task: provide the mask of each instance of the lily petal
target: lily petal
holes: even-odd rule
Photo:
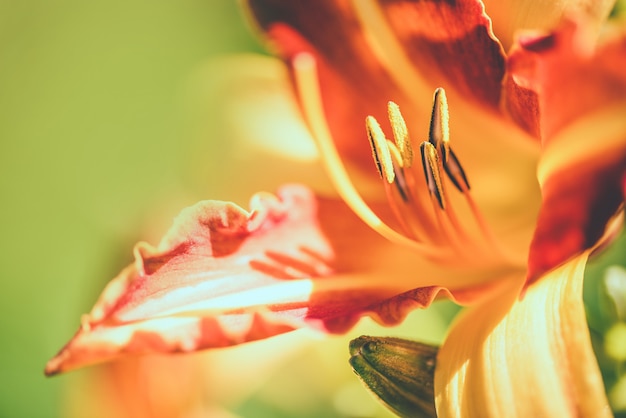
[[[46,373],[52,374],[126,353],[167,352],[187,352],[209,347],[222,346],[263,338],[297,328],[305,315],[294,308],[294,304],[307,302],[312,292],[311,277],[327,275],[330,269],[326,262],[332,258],[332,250],[315,222],[316,208],[312,193],[301,186],[287,186],[279,191],[278,198],[265,194],[256,194],[251,203],[252,213],[247,212],[233,204],[213,201],[202,202],[182,212],[157,248],[139,242],[135,249],[136,262],[122,271],[106,288],[89,315],[83,319],[81,328],[72,340],[47,366]],[[264,307],[287,304],[297,314],[281,319]]]
[[[617,69],[626,65],[626,45],[624,33],[614,35],[604,41],[594,50],[585,31],[587,27],[583,22],[565,21],[560,29],[550,35],[521,37],[519,49],[511,55],[510,65],[511,77],[518,85],[528,88],[540,97],[538,118],[543,148],[538,175],[542,190],[543,201],[529,256],[529,284],[548,270],[594,244],[602,235],[609,220],[616,212],[622,201],[620,179],[626,167],[626,73]]]
[[[626,94],[626,74],[621,70],[626,63],[626,31],[610,32],[595,46],[597,37],[593,36],[589,21],[580,19],[574,20],[564,20],[558,28],[551,32],[530,32],[522,34],[513,48],[508,61],[508,77],[519,87],[534,93],[539,99],[539,113],[535,114],[537,127],[544,144],[569,124],[591,112],[624,101]]]
[[[436,84],[416,73],[419,63],[408,60],[405,47],[400,45],[399,34],[406,38],[425,36],[422,32],[401,29],[390,24],[391,19],[401,19],[400,8],[423,8],[424,29],[452,10],[468,13],[472,18],[455,30],[453,26],[445,25],[432,35],[441,36],[440,45],[445,51],[446,37],[442,33],[449,29],[451,37],[459,35],[476,23],[475,32],[484,33],[486,19],[475,2],[455,2],[454,6],[446,2],[386,2],[380,7],[374,2],[319,2],[308,12],[302,2],[267,2],[249,1],[251,10],[263,29],[267,31],[281,55],[287,58],[304,51],[315,57],[324,115],[337,150],[352,179],[369,177],[373,180],[378,180],[363,122],[368,114],[381,121],[387,120],[386,101],[392,99],[400,105],[416,147],[420,137],[426,135],[432,106],[431,97]],[[451,108],[450,131],[456,153],[462,161],[473,188],[474,198],[494,232],[512,253],[523,254],[524,264],[539,205],[539,190],[536,183],[526,181],[526,175],[534,176],[539,146],[525,133],[487,106],[477,106],[476,100],[465,97],[452,87],[452,92],[448,95]],[[365,31],[372,22],[374,18],[377,36],[382,40],[375,49],[371,43],[374,34]],[[467,74],[484,74],[478,77],[492,79],[480,71],[491,72],[481,62],[481,71],[467,69]],[[395,50],[393,60],[377,56],[378,52]],[[448,68],[463,68],[465,57]],[[473,219],[470,211],[466,209],[461,218]],[[412,53],[411,59],[419,60],[422,54]],[[484,83],[478,82],[472,89],[480,90]],[[324,31],[320,31],[320,21],[325,22]],[[398,48],[390,48],[388,43],[393,41]],[[467,58],[472,66],[478,61]],[[463,211],[465,201],[458,205]],[[516,158],[503,158],[513,154]],[[499,96],[500,78],[497,82]]]
[[[582,284],[588,251],[550,273],[528,289],[523,300],[518,299],[520,280],[506,292],[491,301],[469,310],[455,323],[439,352],[435,377],[435,392],[438,415],[449,417],[467,416],[500,417],[556,416],[561,417],[610,417],[611,413],[604,391],[602,379],[592,347],[582,300]]]
[[[485,104],[495,107],[499,103],[501,82],[504,72],[504,51],[491,30],[491,22],[485,11],[481,1],[473,0],[465,0],[453,2],[419,2],[403,0],[380,1],[380,10],[398,41],[403,45],[414,67],[419,69],[425,78],[437,84],[450,86],[461,92],[467,97],[474,98]]]
[[[345,332],[362,316],[368,314],[384,324],[398,324],[411,309],[428,306],[447,284],[460,301],[468,302],[484,296],[491,287],[485,280],[497,276],[499,272],[478,272],[460,277],[434,265],[415,265],[415,255],[408,249],[394,246],[362,223],[342,201],[316,197],[304,186],[291,185],[281,188],[276,197],[259,193],[252,198],[250,214],[232,203],[206,201],[184,210],[157,248],[144,243],[137,244],[135,251],[136,262],[122,271],[106,288],[75,336],[46,367],[46,374],[53,374],[123,355],[159,352],[189,352],[206,348],[226,346],[264,338],[308,325],[329,332]],[[474,285],[487,288],[476,292]]]
[[[607,18],[616,0],[581,0],[559,1],[527,0],[483,0],[487,13],[492,19],[494,27],[494,32],[507,50],[513,43],[515,34],[521,30],[548,30],[556,26],[558,22],[566,16],[574,14],[584,14],[593,21],[593,31],[598,31],[601,25]]]
[[[464,95],[496,108],[500,98],[500,84],[504,71],[504,54],[499,44],[491,35],[489,19],[485,16],[481,3],[476,0],[463,0],[452,5],[448,2],[368,1],[319,1],[314,4],[303,1],[248,0],[251,14],[270,38],[281,56],[289,61],[298,53],[307,52],[315,56],[319,69],[320,83],[324,93],[325,111],[331,131],[341,154],[347,158],[369,163],[370,157],[362,129],[363,121],[368,114],[384,121],[387,101],[392,100],[405,109],[412,108],[420,116],[417,127],[427,127],[430,113],[432,90],[444,84],[450,93],[455,88]]]

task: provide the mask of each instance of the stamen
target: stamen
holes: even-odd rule
[[[396,105],[389,105],[389,116],[394,132],[394,142],[387,140],[378,122],[372,117],[366,118],[366,127],[376,163],[386,191],[391,208],[406,234],[392,228],[379,217],[364,200],[352,182],[335,145],[325,118],[314,57],[307,53],[300,53],[292,61],[297,90],[305,119],[316,141],[329,177],[338,193],[359,218],[379,234],[393,243],[403,245],[432,260],[446,261],[452,258],[471,264],[479,262],[481,257],[487,257],[497,262],[508,260],[498,248],[498,244],[472,198],[467,178],[456,156],[449,147],[448,115],[447,102],[443,89],[438,89],[435,96],[429,141],[420,145],[423,173],[416,167],[409,167],[412,153],[406,125]],[[462,192],[467,201],[482,234],[478,235],[473,227],[468,235],[454,213],[453,201],[444,190],[442,173],[444,169],[453,184]],[[435,212],[426,209],[427,199],[431,202]],[[422,175],[425,179],[425,183],[418,178]]]
[[[368,116],[366,119],[366,129],[372,150],[374,159],[381,177],[384,177],[389,184],[393,183],[395,176],[390,152],[387,144],[387,140],[380,126],[374,117]]]
[[[411,239],[395,231],[382,221],[372,210],[363,199],[352,183],[348,174],[334,145],[330,131],[325,119],[318,82],[315,58],[310,53],[300,53],[293,60],[293,64],[296,86],[300,97],[304,116],[320,149],[320,153],[324,156],[322,160],[331,180],[339,194],[352,210],[369,226],[390,241],[400,245],[404,245],[431,259],[444,259],[450,256],[450,252],[445,249],[434,247]]]
[[[433,106],[430,124],[429,136],[429,140],[435,147],[441,156],[443,166],[450,180],[459,191],[464,192],[470,189],[469,183],[462,167],[458,159],[450,147],[449,114],[447,99],[444,88],[437,88],[434,95]]]
[[[436,198],[434,213],[438,227],[438,233],[444,235],[447,241],[456,251],[460,255],[465,255],[461,241],[471,242],[471,238],[458,219],[453,206],[450,202],[449,196],[444,192],[442,169],[444,169],[455,186],[462,192],[469,190],[469,184],[458,159],[449,146],[449,116],[447,101],[444,90],[440,88],[436,90],[431,121],[430,137],[431,141],[421,144],[422,164],[427,187],[434,204]],[[441,161],[447,151],[448,161]],[[399,110],[396,105],[394,110],[399,114]],[[436,237],[431,237],[431,241],[436,242]]]
[[[409,236],[417,240],[427,242],[438,248],[449,248],[460,258],[470,262],[479,254],[503,255],[500,247],[471,196],[469,182],[458,158],[450,146],[449,117],[447,98],[443,89],[439,87],[435,93],[429,132],[429,141],[420,145],[423,175],[434,211],[425,211],[420,202],[422,198],[420,183],[415,181],[418,174],[404,163],[412,159],[412,152],[406,124],[397,105],[391,101],[388,106],[389,118],[394,131],[395,143],[387,140],[386,148],[377,144],[375,149],[384,150],[390,154],[395,174],[393,183],[385,183],[385,188],[388,194],[390,204],[398,220]],[[468,231],[458,217],[449,195],[444,192],[443,175],[444,170],[452,184],[464,195],[481,234],[483,240]],[[376,132],[382,139],[384,136],[379,125],[368,122],[368,131]],[[467,248],[473,248],[472,252],[468,252]],[[375,158],[378,164],[377,154]],[[488,248],[483,245],[488,244]]]
[[[409,198],[408,193],[408,188],[405,176],[405,173],[402,167],[402,157],[400,152],[395,144],[389,140],[386,140],[387,147],[390,154],[393,166],[394,178],[393,182],[388,185],[394,184],[401,198],[404,202],[408,202]]]
[[[427,185],[431,196],[435,196],[441,209],[445,211],[444,193],[440,169],[440,163],[438,154],[433,144],[429,142],[424,142],[420,145],[420,149],[422,158],[422,164]]]
[[[430,143],[441,153],[444,164],[448,161],[449,153],[449,143],[450,139],[449,126],[449,115],[447,99],[444,88],[437,88],[434,94],[433,106],[430,123],[429,138]]]
[[[395,103],[390,101],[388,104],[388,115],[392,128],[395,141],[402,157],[402,166],[407,168],[412,166],[413,158],[413,152],[410,141],[407,127],[398,105]]]
[[[398,167],[403,168],[402,156],[400,151],[394,142],[391,141],[387,139],[386,142],[387,147],[390,153],[394,167]],[[397,176],[397,172],[396,170],[396,174]]]

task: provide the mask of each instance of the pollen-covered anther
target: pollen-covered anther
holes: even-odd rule
[[[366,119],[366,129],[371,147],[373,156],[380,176],[386,180],[389,184],[393,183],[395,176],[392,157],[388,146],[388,142],[379,124],[374,117],[368,116]]]
[[[438,153],[433,144],[429,142],[423,142],[420,147],[425,180],[431,196],[436,198],[440,208],[445,211],[445,198],[441,173],[440,168],[441,166]]]
[[[441,154],[442,160],[444,164],[449,160],[450,152],[450,147],[449,114],[447,98],[444,89],[440,87],[436,89],[434,94],[433,105],[431,116],[429,132],[429,141]]]
[[[466,175],[458,159],[450,146],[449,113],[447,99],[444,88],[437,88],[434,94],[433,105],[430,123],[429,134],[429,142],[433,145],[440,155],[443,167],[449,178],[456,188],[463,193],[470,189],[469,183]]]
[[[411,145],[407,127],[404,119],[397,104],[390,101],[388,104],[388,116],[393,132],[395,142],[402,158],[402,166],[408,168],[412,166],[413,160],[413,150]]]
[[[407,246],[423,256],[434,259],[441,259],[450,255],[449,249],[435,246],[428,242],[423,242],[396,230],[383,221],[364,200],[352,181],[337,149],[325,116],[315,59],[310,53],[300,53],[292,60],[295,82],[304,116],[317,143],[325,167],[333,184],[341,197],[352,210],[370,227],[381,235],[395,244]],[[397,208],[409,210],[414,208],[409,201],[407,192],[412,188],[404,174],[412,176],[412,173],[403,173],[403,168],[394,164],[385,138],[373,117],[372,121],[366,122],[367,130],[379,172],[382,178],[384,173],[385,185],[390,186],[389,178],[396,188],[386,187],[387,191],[398,190],[405,205],[396,205]],[[428,214],[420,209],[417,213],[423,214],[428,220]],[[425,222],[426,227],[430,226],[431,222]],[[428,233],[424,239],[430,241]],[[390,173],[394,173],[395,179],[391,177]],[[433,228],[427,228],[429,233]],[[415,183],[411,178],[411,185]]]
[[[315,58],[307,53],[300,53],[292,61],[296,85],[305,118],[317,143],[325,167],[333,184],[344,201],[368,226],[395,244],[406,246],[422,256],[435,260],[450,260],[451,256],[457,261],[473,263],[478,253],[488,257],[508,257],[500,251],[499,246],[473,199],[464,173],[449,144],[448,117],[447,101],[443,89],[437,89],[431,122],[430,141],[421,146],[423,170],[409,164],[414,157],[409,136],[405,132],[406,126],[397,106],[392,103],[389,107],[389,120],[394,132],[393,140],[388,140],[377,121],[372,117],[366,118],[366,129],[378,171],[382,179],[389,203],[397,222],[397,228],[387,223],[367,203],[356,188],[336,147],[324,111]],[[444,191],[443,171],[463,194],[478,225],[478,235],[472,230],[467,230],[456,217],[454,203]]]

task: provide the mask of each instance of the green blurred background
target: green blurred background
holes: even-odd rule
[[[73,375],[44,380],[42,372],[45,363],[75,331],[80,313],[87,312],[103,285],[131,258],[131,245],[158,203],[162,219],[169,220],[179,208],[167,207],[169,196],[188,193],[187,205],[195,192],[184,189],[189,170],[185,167],[188,133],[183,112],[189,76],[214,54],[253,49],[258,47],[244,28],[236,3],[230,0],[186,0],[166,1],[138,0],[88,1],[78,0],[0,1],[0,193],[1,197],[0,314],[0,417],[60,417],[62,390],[72,385]]]
[[[207,81],[202,78],[210,58],[235,52],[262,50],[243,22],[237,3],[231,0],[113,0],[101,2],[79,0],[25,1],[0,1],[0,193],[1,197],[0,302],[0,418],[77,417],[110,416],[97,401],[98,368],[89,368],[46,380],[42,374],[46,361],[75,333],[81,313],[88,312],[105,283],[132,259],[131,247],[139,238],[156,243],[179,209],[201,199],[231,197],[214,195],[215,185],[226,179],[207,175],[228,138],[212,135],[209,123],[220,100],[203,96]],[[304,336],[308,346],[268,373],[267,381],[247,390],[247,399],[223,397],[224,410],[233,410],[233,416],[266,417],[295,416],[391,416],[362,389],[348,366],[347,341],[355,335],[325,340]],[[440,340],[445,325],[434,312],[416,314],[413,320]],[[259,344],[239,350],[240,359],[258,356],[257,364],[268,364],[277,346]],[[249,379],[240,369],[230,385],[235,390]],[[280,347],[293,345],[294,336],[278,337]],[[223,366],[225,360],[217,355],[206,360]],[[221,382],[207,383],[207,387],[229,386]]]

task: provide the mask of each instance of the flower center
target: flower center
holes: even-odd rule
[[[388,116],[393,132],[393,141],[388,139],[376,119],[370,115],[366,119],[366,131],[370,143],[375,164],[386,192],[388,201],[400,230],[394,229],[380,219],[363,199],[353,184],[337,151],[325,119],[317,78],[314,58],[309,53],[300,53],[294,60],[295,79],[304,115],[317,143],[329,176],[339,194],[357,215],[372,228],[392,242],[410,246],[426,257],[437,261],[462,260],[469,264],[484,263],[485,258],[507,258],[472,197],[467,177],[450,144],[449,115],[445,92],[441,87],[435,91],[428,140],[419,145],[421,156],[421,168],[414,161],[413,145],[404,119],[398,106],[391,101],[388,106]],[[452,200],[447,191],[452,186],[464,196],[473,225],[465,225],[460,222]]]
[[[406,124],[398,106],[390,101],[388,105],[388,113],[394,141],[387,139],[377,120],[369,115],[366,119],[366,127],[375,162],[384,185],[390,205],[406,236],[420,242],[426,242],[439,247],[443,245],[449,246],[460,255],[468,254],[467,247],[472,244],[472,254],[476,249],[476,243],[488,250],[497,245],[492,234],[471,195],[469,182],[460,162],[450,145],[449,116],[446,94],[442,87],[435,90],[428,141],[420,143],[421,171],[413,165],[414,155]],[[460,223],[451,200],[446,191],[452,185],[464,196],[481,234],[472,234]],[[430,203],[423,200],[425,187]],[[445,182],[444,171],[449,181]]]

